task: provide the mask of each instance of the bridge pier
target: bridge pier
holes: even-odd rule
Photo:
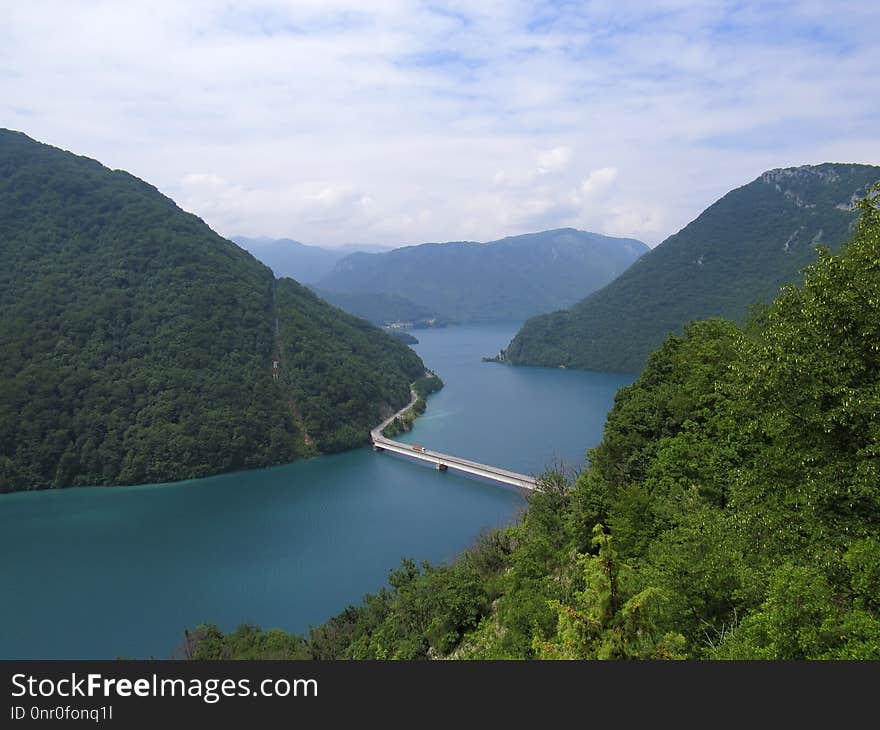
[[[436,464],[436,468],[438,471],[442,471],[444,472],[448,470],[448,466],[446,464],[438,463]]]
[[[372,447],[375,452],[380,452],[384,451],[384,448],[375,444],[374,443]]]

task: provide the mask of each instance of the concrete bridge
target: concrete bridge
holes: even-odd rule
[[[530,491],[536,490],[538,486],[535,478],[525,475],[431,450],[421,445],[408,444],[390,439],[382,435],[383,430],[396,418],[402,415],[414,405],[418,395],[413,391],[410,403],[371,431],[371,435],[374,451],[387,451],[432,464],[440,471],[451,469],[507,485]]]

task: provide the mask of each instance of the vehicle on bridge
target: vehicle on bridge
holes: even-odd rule
[[[536,477],[513,472],[496,467],[429,450],[421,444],[409,444],[393,440],[382,435],[382,430],[394,417],[388,419],[371,431],[374,450],[378,452],[386,451],[407,456],[416,460],[433,464],[439,472],[453,470],[524,490],[534,491],[539,488]]]

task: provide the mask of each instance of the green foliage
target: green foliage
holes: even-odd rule
[[[551,641],[540,641],[536,636],[535,647],[540,657],[547,659],[662,659],[683,658],[684,638],[671,632],[661,635],[658,630],[664,608],[664,597],[658,589],[650,587],[635,593],[632,569],[621,562],[610,535],[606,533],[601,524],[596,524],[593,542],[598,554],[578,556],[577,561],[582,570],[583,589],[575,591],[571,605],[555,600],[550,605],[558,614],[557,632]]]
[[[836,248],[850,236],[856,215],[852,201],[880,179],[880,168],[866,165],[826,164],[770,171],[749,184],[728,193],[679,232],[662,242],[614,281],[566,311],[540,315],[528,320],[506,351],[506,359],[515,364],[558,366],[613,372],[638,372],[668,334],[680,332],[683,325],[692,320],[716,316],[743,322],[754,303],[771,301],[783,285],[799,280],[800,269],[814,261],[816,244]]]
[[[121,171],[110,171],[94,161],[34,142],[21,134],[0,129],[0,377],[0,491],[54,487],[162,482],[287,462],[320,451],[331,451],[367,442],[369,430],[388,409],[408,402],[408,384],[425,369],[413,351],[363,322],[333,309],[291,280],[281,281],[276,292],[272,272],[147,184]],[[272,360],[281,360],[280,379],[272,378]]]
[[[410,345],[419,344],[419,340],[407,331],[399,329],[390,329],[392,330],[387,330],[390,335],[404,344]]]
[[[448,567],[411,569],[380,601],[371,598],[353,611],[360,621],[355,632],[337,632],[334,655],[482,658],[561,658],[880,659],[880,272],[880,210],[864,199],[853,239],[836,256],[825,252],[805,271],[803,285],[788,289],[743,329],[717,318],[687,326],[682,336],[670,336],[650,358],[638,381],[618,392],[601,445],[590,452],[591,467],[572,481],[550,472],[518,524],[496,534],[503,550],[482,548]],[[483,549],[491,556],[488,570],[473,570]]]
[[[326,305],[312,292],[289,279],[280,279],[277,293],[281,349],[281,383],[289,387],[293,405],[301,414],[304,428],[319,450],[326,453],[351,448],[365,443],[371,428],[381,421],[389,406],[401,406],[409,401],[409,383],[424,373],[424,366],[418,356],[408,347],[364,321]]]
[[[437,392],[443,388],[443,381],[434,373],[429,371],[413,383],[412,388],[421,398],[425,399],[430,395]]]
[[[290,634],[277,629],[262,631],[257,627],[249,624],[242,624],[236,630],[224,635],[215,625],[200,625],[192,632],[186,632],[184,643],[180,651],[184,658],[199,660],[253,659],[293,660],[310,658],[306,641],[300,636]]]
[[[351,314],[362,318],[381,327],[396,322],[409,322],[418,327],[444,326],[448,321],[439,317],[432,309],[416,303],[405,297],[382,292],[334,291],[312,287],[321,298]]]
[[[426,373],[412,384],[412,390],[415,395],[415,400],[411,408],[395,418],[383,431],[383,435],[389,439],[411,430],[417,417],[425,412],[427,405],[427,396],[443,388],[443,381],[433,372],[426,371]]]
[[[513,237],[486,243],[464,242],[428,243],[375,254],[355,253],[338,262],[333,271],[319,281],[320,292],[331,302],[376,322],[400,320],[411,321],[433,317],[448,321],[522,320],[533,315],[571,305],[587,294],[610,282],[648,250],[644,243],[630,239],[612,238],[573,229],[561,229]]]

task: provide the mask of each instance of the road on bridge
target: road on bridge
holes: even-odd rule
[[[409,404],[385,420],[371,431],[371,437],[374,449],[378,451],[387,451],[434,464],[437,469],[443,471],[451,469],[532,492],[538,488],[537,480],[533,477],[428,449],[422,446],[408,444],[387,438],[383,434],[384,429],[396,418],[404,414],[413,407],[418,397],[417,393],[411,389],[411,399]]]

